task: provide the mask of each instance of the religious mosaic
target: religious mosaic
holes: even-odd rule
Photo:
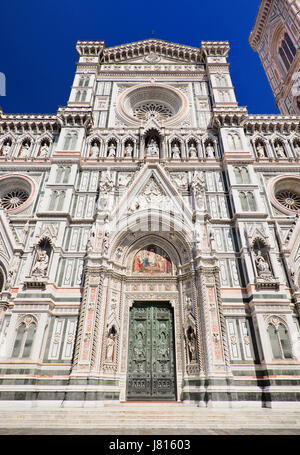
[[[170,274],[172,271],[172,264],[168,256],[161,248],[154,245],[151,245],[139,251],[136,255],[133,262],[133,273],[157,274],[165,273]]]

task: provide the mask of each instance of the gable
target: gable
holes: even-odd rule
[[[202,58],[200,53],[200,49],[155,39],[145,40],[146,41],[135,42],[118,46],[107,48],[104,51],[103,59],[104,63],[119,63],[127,61],[131,63],[147,63],[151,64],[160,63],[169,63],[180,62],[191,63],[193,64],[202,62]]]

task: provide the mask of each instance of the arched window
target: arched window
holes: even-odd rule
[[[249,192],[248,191],[247,195],[249,210],[252,211],[256,211],[256,206],[255,199],[253,193]]]
[[[54,191],[53,191],[50,198],[49,207],[49,211],[55,210],[56,202],[59,196],[59,192],[56,190]]]
[[[32,322],[27,325],[24,321],[19,325],[12,353],[12,357],[19,358],[29,358],[31,354],[34,339],[36,331],[36,323]]]
[[[242,176],[241,169],[239,167],[235,167],[234,170],[236,181],[237,184],[241,184],[242,182]]]
[[[246,167],[242,167],[241,170],[242,182],[246,184],[250,183],[249,175],[248,171]]]
[[[77,91],[75,99],[75,102],[78,102],[79,101],[81,96],[81,92],[79,91]]]
[[[82,93],[81,100],[81,102],[85,102],[87,94],[86,90],[85,89]]]
[[[69,150],[72,137],[73,136],[69,133],[68,133],[65,138],[64,145],[63,149],[65,150]]]
[[[64,174],[63,183],[67,183],[69,179],[69,177],[71,170],[70,166],[67,166],[64,171]]]
[[[239,195],[241,206],[242,210],[244,211],[248,211],[248,203],[246,195],[244,192],[240,192]]]
[[[287,70],[288,71],[293,61],[296,54],[296,49],[290,37],[287,33],[284,33],[284,35],[279,48],[279,53],[285,66]]]
[[[61,183],[62,177],[64,170],[65,169],[61,166],[60,165],[57,169],[56,176],[56,183]]]
[[[272,349],[273,357],[275,359],[289,359],[293,357],[286,327],[280,322],[277,327],[270,323],[268,327],[268,332]]]
[[[62,210],[65,197],[65,191],[61,191],[58,198],[57,209],[55,210],[59,211]]]

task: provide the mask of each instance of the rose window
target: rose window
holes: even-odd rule
[[[15,209],[19,207],[25,203],[29,196],[29,194],[25,191],[21,189],[17,189],[5,193],[1,198],[1,204],[4,209],[10,210]]]
[[[0,207],[5,210],[11,212],[22,210],[30,204],[34,191],[35,186],[33,181],[29,177],[15,174],[0,177]]]
[[[145,103],[135,108],[133,115],[136,118],[143,120],[148,120],[153,119],[160,120],[164,120],[168,118],[173,116],[173,114],[172,110],[168,107],[160,103]]]
[[[280,204],[287,209],[292,211],[297,212],[300,210],[300,194],[299,194],[294,191],[281,191],[276,194],[276,198],[279,203]]]
[[[177,88],[165,85],[155,83],[148,85],[141,85],[130,87],[121,94],[117,106],[117,115],[136,125],[151,120],[155,120],[160,123],[164,123],[168,124],[176,121],[186,115],[188,103],[186,97]]]

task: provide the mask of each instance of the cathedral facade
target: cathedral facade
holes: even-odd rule
[[[68,103],[52,115],[1,114],[0,159],[0,280],[1,290],[0,313],[0,402],[23,400],[27,402],[61,404],[88,402],[95,406],[104,400],[197,402],[200,406],[280,406],[296,404],[300,397],[300,347],[299,343],[300,283],[300,176],[300,117],[279,115],[249,115],[246,108],[238,105],[229,71],[229,42],[202,42],[198,48],[152,39],[106,48],[103,41],[79,41],[76,47],[79,57]]]

